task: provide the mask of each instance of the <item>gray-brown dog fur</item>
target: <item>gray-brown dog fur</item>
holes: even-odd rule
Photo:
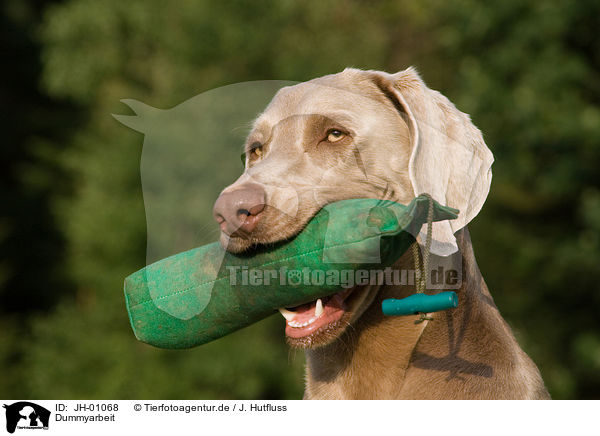
[[[386,317],[381,314],[381,301],[386,298],[401,298],[414,293],[414,286],[382,286],[378,291],[375,300],[338,340],[322,347],[307,350],[306,386],[305,399],[548,399],[549,395],[536,366],[518,345],[509,327],[495,305],[476,263],[468,230],[466,228],[456,233],[463,260],[463,285],[457,292],[460,303],[458,308],[433,314],[434,319],[425,325],[413,323],[417,317]],[[408,251],[394,267],[401,269],[412,269],[412,256]]]
[[[348,69],[343,72],[282,89],[256,121],[246,146],[258,141],[265,145],[261,158],[249,156],[245,173],[225,190],[232,190],[249,181],[261,184],[267,192],[267,206],[257,228],[248,239],[222,237],[232,251],[241,251],[256,243],[269,243],[287,238],[299,232],[313,215],[325,204],[342,199],[362,197],[390,199],[406,204],[415,196],[408,173],[411,134],[406,114],[391,94],[390,86],[416,100],[424,90],[433,101],[434,108],[449,118],[442,128],[449,137],[463,135],[485,147],[479,131],[442,95],[427,88],[412,68],[389,76],[379,72]],[[349,309],[335,329],[320,336],[315,343],[290,343],[306,348],[306,399],[545,399],[549,397],[537,367],[519,347],[509,327],[499,313],[477,266],[468,230],[464,227],[454,234],[462,257],[462,287],[457,291],[460,303],[458,308],[436,313],[433,321],[415,324],[416,316],[386,317],[381,313],[381,301],[386,298],[402,298],[415,292],[414,286],[365,286],[355,289],[347,301]],[[354,135],[347,144],[324,144],[318,140],[332,123],[322,114],[346,113],[343,124]],[[414,269],[410,250],[393,267],[400,269]],[[360,164],[351,154],[360,143]],[[423,107],[416,108],[426,123],[428,114]]]

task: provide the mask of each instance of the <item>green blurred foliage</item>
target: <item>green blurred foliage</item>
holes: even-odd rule
[[[304,356],[289,351],[284,343],[283,321],[276,316],[210,344],[188,351],[159,350],[136,342],[129,327],[122,296],[122,278],[145,265],[146,231],[140,176],[141,135],[118,124],[109,114],[128,112],[118,100],[130,97],[160,108],[170,108],[202,92],[232,83],[269,79],[302,81],[350,66],[394,72],[414,64],[430,86],[443,92],[480,127],[496,158],[492,190],[484,209],[470,227],[480,268],[501,311],[540,370],[554,398],[598,398],[600,394],[600,238],[600,76],[599,3],[592,0],[543,2],[453,0],[399,1],[211,1],[71,0],[56,2],[8,0],[1,5],[1,46],[15,57],[0,79],[4,107],[1,188],[4,201],[0,218],[0,369],[0,397],[24,398],[301,398]],[[238,177],[233,166],[213,169],[232,180]]]

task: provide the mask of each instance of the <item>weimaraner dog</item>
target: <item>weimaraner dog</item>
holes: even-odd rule
[[[457,308],[434,313],[431,319],[415,323],[419,316],[383,316],[380,303],[386,298],[402,298],[415,293],[414,281],[404,284],[369,284],[355,287],[298,307],[280,309],[286,320],[285,336],[290,346],[304,348],[307,356],[305,399],[543,399],[550,398],[537,367],[520,347],[495,305],[478,268],[466,224],[478,214],[490,190],[492,156],[477,127],[444,96],[428,88],[413,67],[395,74],[349,69],[280,90],[262,114],[258,116],[246,141],[246,169],[239,179],[223,191],[215,203],[214,215],[221,228],[221,242],[231,252],[241,252],[252,246],[284,240],[296,235],[322,206],[338,200],[354,198],[378,198],[407,204],[417,195],[428,192],[436,201],[460,210],[459,219],[433,224],[431,252],[434,260],[459,255],[460,283],[456,290],[460,302]],[[399,270],[415,270],[415,261],[409,249],[392,267]],[[417,243],[424,241],[424,233],[417,235]]]

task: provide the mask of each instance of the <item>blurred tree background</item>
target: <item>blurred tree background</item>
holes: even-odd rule
[[[159,108],[170,108],[202,92],[231,83],[269,79],[302,81],[350,66],[394,72],[414,64],[430,87],[441,91],[473,118],[496,157],[492,190],[483,211],[470,227],[480,268],[500,309],[524,348],[538,365],[553,398],[600,398],[600,188],[600,23],[600,3],[593,0],[515,1],[435,0],[413,1],[235,1],[181,0],[177,2],[102,0],[4,0],[0,6],[0,42],[6,66],[0,70],[2,113],[0,248],[0,398],[301,398],[304,357],[286,348],[281,317],[273,317],[215,342],[187,351],[158,350],[137,342],[130,329],[122,294],[122,278],[145,265],[146,229],[139,171],[142,135],[120,125],[109,114],[127,112],[119,100],[132,97]]]

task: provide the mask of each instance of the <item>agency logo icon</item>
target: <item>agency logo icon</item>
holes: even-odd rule
[[[25,401],[21,401],[8,405],[4,405],[6,417],[6,428],[9,433],[14,433],[16,429],[48,429],[51,412],[45,408],[34,403]]]

